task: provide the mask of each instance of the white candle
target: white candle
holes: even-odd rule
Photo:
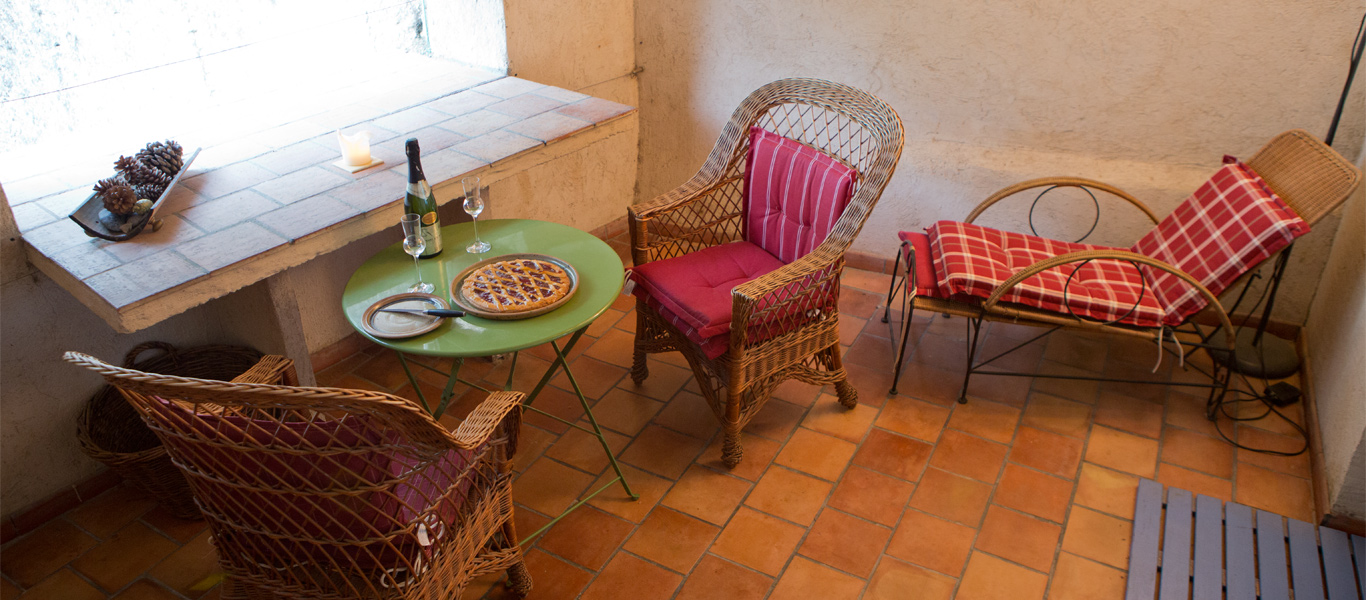
[[[337,129],[337,132],[343,163],[354,167],[367,165],[372,162],[370,151],[370,133],[366,131],[361,131],[348,136]]]

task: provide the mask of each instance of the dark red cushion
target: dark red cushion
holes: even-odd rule
[[[731,324],[732,302],[731,289],[783,266],[782,262],[753,243],[741,241],[707,248],[681,256],[643,264],[632,269],[632,278],[637,284],[632,294],[643,299],[652,299],[679,319],[693,330],[694,342],[729,332]]]
[[[755,244],[787,264],[806,254],[824,241],[847,206],[852,195],[857,172],[852,168],[812,147],[753,126],[751,133],[745,176],[744,209],[744,239]]]
[[[936,298],[940,297],[938,278],[935,271],[930,239],[927,234],[907,231],[898,232],[899,239],[910,244],[902,247],[902,260],[906,265],[911,266],[912,249],[914,253],[915,263],[916,295]]]

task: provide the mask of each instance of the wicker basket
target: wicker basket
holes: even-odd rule
[[[83,451],[92,458],[103,463],[137,488],[151,494],[177,517],[197,520],[202,518],[185,479],[174,465],[157,437],[142,421],[134,410],[112,386],[105,386],[88,401],[78,418],[77,438]],[[183,349],[161,342],[147,342],[134,347],[126,356],[124,366],[145,372],[228,381],[246,371],[260,359],[263,354],[250,348],[222,345],[209,345]],[[160,354],[140,361],[138,356],[149,350],[161,350]]]

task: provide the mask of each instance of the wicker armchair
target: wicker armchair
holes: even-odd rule
[[[767,84],[748,96],[732,115],[701,170],[681,187],[629,209],[632,256],[636,267],[744,239],[745,174],[752,127],[758,127],[816,149],[858,172],[849,201],[824,240],[803,256],[732,289],[728,347],[722,355],[713,357],[643,300],[639,300],[632,377],[638,384],[648,376],[646,354],[679,350],[690,364],[704,396],[723,427],[723,462],[732,468],[742,460],[741,429],[759,412],[777,385],[791,377],[815,385],[834,384],[842,405],[852,409],[857,403],[856,391],[847,381],[838,346],[838,294],[845,252],[860,231],[894,171],[902,151],[903,129],[898,115],[882,101],[862,91],[841,84],[811,79],[786,79]]]
[[[183,472],[208,523],[227,579],[224,598],[458,598],[471,577],[506,569],[513,592],[524,596],[532,587],[513,528],[510,472],[520,421],[521,393],[494,393],[451,433],[408,400],[368,391],[263,384],[293,374],[292,362],[272,355],[232,382],[152,374],[111,365],[81,353],[67,352],[64,359],[97,372],[124,395],[163,442],[176,466]]]

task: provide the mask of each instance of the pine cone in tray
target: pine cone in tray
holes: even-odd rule
[[[121,156],[115,163],[115,168],[130,185],[141,185],[154,184],[159,186],[163,189],[170,183],[174,175],[168,175],[156,168],[150,167],[133,157]]]
[[[154,184],[139,184],[131,187],[139,199],[148,199],[154,202],[164,193],[166,186]]]
[[[121,178],[117,176],[101,180],[94,186],[94,190],[103,203],[104,207],[111,213],[117,215],[126,215],[131,213],[138,198],[136,192]]]
[[[161,172],[172,178],[179,172],[183,165],[183,150],[177,142],[171,140],[164,142],[152,142],[137,153],[136,157],[138,161]]]

